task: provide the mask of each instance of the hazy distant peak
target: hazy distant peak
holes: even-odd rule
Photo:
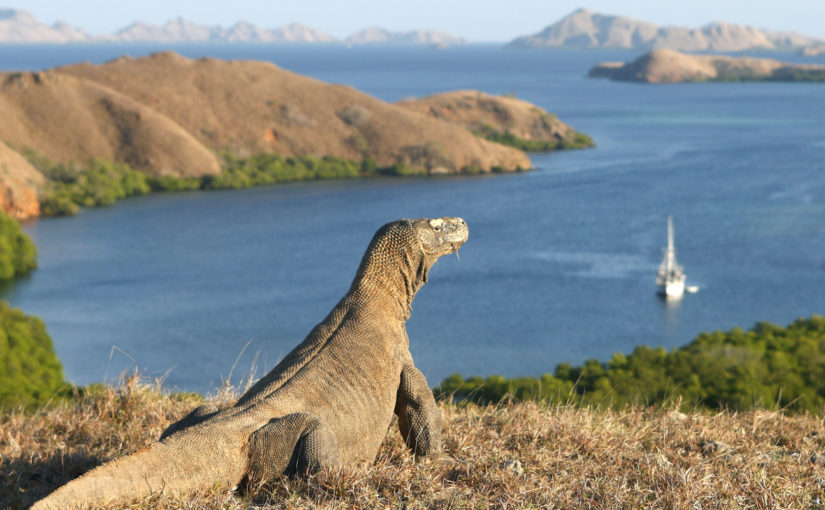
[[[181,17],[177,17],[169,20],[162,26],[155,25],[144,22],[136,22],[117,31],[112,36],[104,36],[105,39],[121,42],[203,42],[211,40],[219,29],[218,27],[210,27],[194,23]]]
[[[0,42],[9,43],[25,43],[29,42],[46,43],[59,43],[83,41],[91,40],[90,36],[83,31],[72,27],[64,22],[59,22],[49,26],[39,21],[30,13],[26,11],[13,9],[1,9],[0,14]]]
[[[610,47],[615,48],[642,49],[669,48],[682,51],[741,51],[749,49],[776,49],[791,46],[806,46],[816,43],[819,39],[791,34],[761,30],[751,26],[739,25],[721,21],[715,21],[700,28],[669,26],[660,27],[652,23],[619,16],[601,14],[585,9],[579,9],[534,35],[522,36],[510,42],[508,47],[525,48],[550,48],[557,47],[590,48]]]
[[[372,26],[361,30],[349,36],[346,41],[355,44],[385,42],[388,41],[390,37],[390,32],[382,27]]]
[[[448,33],[443,31],[433,30],[415,30],[404,32],[393,32],[381,27],[373,26],[364,29],[353,34],[346,39],[346,43],[355,44],[419,44],[445,46],[457,44],[467,44],[467,40]]]
[[[280,27],[272,31],[276,38],[275,40],[284,42],[329,43],[338,41],[338,39],[327,33],[300,23],[294,23]]]

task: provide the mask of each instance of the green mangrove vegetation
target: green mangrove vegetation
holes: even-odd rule
[[[5,300],[0,305],[0,409],[16,406],[31,407],[43,403],[68,390],[69,386],[64,380],[62,367],[55,353],[52,341],[43,322],[39,318],[25,315],[21,310],[11,308]]]
[[[381,168],[373,159],[367,158],[360,162],[327,156],[285,157],[277,154],[263,153],[244,158],[227,153],[222,154],[222,173],[197,177],[151,176],[133,169],[127,163],[119,163],[100,158],[93,159],[88,166],[83,167],[75,163],[59,163],[27,150],[24,155],[47,177],[47,185],[40,199],[41,215],[47,216],[74,215],[83,207],[97,207],[110,205],[121,199],[153,192],[178,192],[183,191],[236,189],[307,180],[344,179],[374,176],[391,176],[396,177],[423,176],[429,174],[424,167],[400,162]],[[479,173],[478,169],[468,165],[461,173]]]
[[[506,378],[499,376],[463,378],[459,373],[448,377],[434,391],[436,397],[470,401],[483,404],[493,403],[509,398],[578,405],[588,405],[619,408],[629,404],[660,405],[679,403],[687,409],[696,408],[746,410],[755,408],[822,413],[825,409],[825,317],[815,315],[807,319],[800,319],[783,328],[763,321],[747,332],[737,328],[725,332],[702,333],[687,345],[668,352],[664,348],[638,347],[629,355],[618,353],[605,363],[592,359],[579,366],[563,363],[558,365],[554,373],[538,377]]]
[[[36,247],[29,237],[23,232],[18,222],[4,213],[0,211],[0,281],[6,281],[28,273],[37,267],[37,251]]]
[[[509,132],[503,132],[490,125],[486,124],[472,131],[475,135],[496,143],[513,147],[526,152],[542,152],[566,149],[580,149],[593,147],[594,143],[591,137],[580,132],[576,132],[572,140],[557,139],[555,140],[530,140],[519,137]]]
[[[399,162],[381,168],[373,159],[367,158],[359,162],[329,156],[319,157],[312,156],[286,157],[272,153],[262,153],[244,158],[228,153],[221,154],[222,170],[220,174],[195,177],[151,176],[133,169],[127,163],[119,163],[100,158],[93,159],[88,166],[83,167],[75,163],[56,163],[29,150],[24,153],[31,163],[47,177],[48,181],[40,200],[41,214],[45,216],[74,215],[83,207],[97,207],[110,205],[121,199],[153,192],[178,192],[185,191],[238,189],[298,181],[355,178],[378,176],[405,177],[429,175],[424,165],[437,161],[436,150],[427,146],[411,148],[410,157],[421,164]],[[467,165],[459,173],[470,174],[481,173],[476,165]],[[502,172],[502,168],[494,168],[493,172]]]
[[[96,158],[87,167],[82,168],[74,164],[57,164],[38,166],[38,168],[48,179],[47,187],[40,201],[41,214],[45,216],[70,215],[77,213],[80,207],[97,207],[111,205],[123,198],[145,194],[151,191],[146,174],[132,169],[129,165]]]
[[[260,154],[246,158],[223,154],[223,170],[220,174],[195,177],[151,176],[133,169],[127,164],[96,158],[85,167],[72,163],[67,164],[58,163],[27,151],[26,156],[49,180],[40,201],[41,214],[45,216],[71,215],[77,213],[81,207],[97,207],[110,205],[121,199],[153,192],[165,191],[170,192],[202,190],[236,189],[303,180],[353,178],[368,173],[394,175],[392,169],[379,169],[372,159],[359,163],[331,157],[318,158],[309,156],[294,158],[284,157],[274,154]]]

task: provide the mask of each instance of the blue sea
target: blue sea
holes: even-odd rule
[[[40,267],[33,275],[3,288],[1,297],[45,321],[69,379],[79,384],[116,380],[123,371],[136,369],[170,388],[212,392],[225,380],[237,383],[254,371],[261,376],[298,343],[347,290],[366,245],[379,225],[399,217],[463,216],[470,226],[470,239],[457,257],[442,258],[416,299],[408,328],[414,360],[434,386],[449,374],[522,376],[552,372],[558,362],[580,363],[589,357],[603,360],[641,344],[676,348],[704,331],[750,326],[762,320],[785,325],[796,318],[825,313],[825,84],[783,83],[741,83],[649,85],[586,79],[587,70],[599,61],[635,59],[637,53],[621,51],[519,51],[490,46],[470,46],[439,51],[426,49],[227,45],[171,47],[185,56],[269,60],[282,67],[329,82],[347,84],[388,101],[457,89],[476,89],[495,94],[507,93],[534,102],[595,139],[595,149],[531,155],[535,170],[523,174],[422,179],[385,179],[301,183],[238,191],[161,194],[127,200],[107,209],[86,210],[74,217],[31,221],[23,226],[39,247]],[[155,46],[70,46],[0,46],[0,69],[39,69],[86,60],[101,62],[126,53],[137,56],[163,48]],[[655,273],[662,254],[668,214],[675,219],[677,256],[697,293],[668,303],[655,296]]]

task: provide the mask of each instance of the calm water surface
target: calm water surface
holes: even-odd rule
[[[517,175],[409,180],[397,179],[304,183],[240,191],[157,195],[124,201],[112,208],[86,211],[76,217],[35,221],[24,225],[40,249],[40,268],[29,278],[4,289],[3,298],[46,322],[69,379],[81,384],[113,378],[133,366],[173,387],[210,392],[227,376],[236,382],[256,365],[259,374],[273,366],[320,320],[346,291],[366,245],[380,224],[401,217],[461,215],[472,231],[459,259],[443,258],[416,299],[408,327],[414,359],[433,385],[454,371],[470,374],[538,375],[553,370],[557,362],[604,358],[643,343],[671,348],[688,342],[700,331],[746,327],[765,319],[782,325],[802,316],[825,312],[825,86],[817,84],[746,83],[651,86],[585,79],[586,70],[596,62],[634,57],[626,52],[518,52],[485,46],[444,51],[245,46],[182,46],[175,49],[188,56],[267,59],[289,69],[327,81],[348,84],[389,101],[451,89],[474,88],[493,93],[514,93],[545,108],[596,139],[597,149],[532,156],[536,171]],[[0,47],[0,69],[40,68],[87,59],[98,62],[126,53],[139,55],[158,48],[146,46]],[[676,304],[666,304],[654,296],[654,277],[665,239],[667,214],[675,216],[678,255],[692,284],[701,290]]]

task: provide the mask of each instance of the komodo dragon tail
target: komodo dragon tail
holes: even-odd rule
[[[195,450],[190,436],[188,441],[168,441],[157,443],[135,453],[104,464],[61,487],[33,505],[32,510],[59,509],[70,509],[82,506],[96,507],[101,506],[114,499],[126,497],[137,498],[160,492],[185,492],[214,485],[216,481],[225,481],[227,488],[241,479],[246,460],[241,453],[240,444],[233,447],[206,447],[200,450]]]

